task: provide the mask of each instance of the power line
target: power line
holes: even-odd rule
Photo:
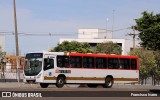
[[[71,36],[76,35],[81,33],[64,32],[21,32],[19,33],[18,34],[18,35],[23,36]],[[2,31],[1,30],[0,35],[15,35],[14,32],[8,31],[4,32],[6,31]],[[126,28],[122,28],[114,30],[112,31],[115,32],[127,29],[131,29],[131,27],[124,27]]]
[[[70,36],[75,34],[61,34],[49,33],[40,33],[36,34],[30,33],[19,33],[20,35],[31,36]]]
[[[122,28],[114,30],[112,31],[116,32],[114,31],[119,31],[127,29],[131,29],[131,27],[125,27],[127,28]]]
[[[37,34],[31,33],[17,33],[21,36],[70,36],[77,35],[73,33],[69,34],[63,34],[59,33],[61,34],[55,33],[57,34],[53,33],[35,33]],[[0,35],[14,35],[14,33],[12,32],[0,32]]]

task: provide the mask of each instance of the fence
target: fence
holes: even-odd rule
[[[17,81],[18,77],[17,69],[11,69],[11,71],[0,71],[0,82],[12,82],[13,80],[13,82]],[[20,70],[20,81],[24,80],[23,79],[23,72],[24,71]]]

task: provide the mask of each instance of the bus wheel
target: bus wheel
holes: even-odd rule
[[[64,77],[61,77],[61,76],[57,78],[56,87],[61,88],[64,86],[65,81]]]
[[[88,87],[93,88],[95,88],[99,85],[95,84],[87,84]]]
[[[111,77],[107,77],[105,80],[105,84],[102,86],[105,88],[111,88],[113,84],[113,79]]]
[[[48,83],[40,83],[41,88],[46,88],[50,85]]]

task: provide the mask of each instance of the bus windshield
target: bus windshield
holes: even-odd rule
[[[41,53],[30,53],[26,55],[24,68],[24,72],[26,76],[33,76],[38,75],[38,74],[42,69],[42,64],[43,54]]]

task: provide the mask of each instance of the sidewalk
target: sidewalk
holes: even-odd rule
[[[26,84],[22,82],[18,83],[19,82],[0,82],[0,88],[35,88],[39,87],[39,84]]]

